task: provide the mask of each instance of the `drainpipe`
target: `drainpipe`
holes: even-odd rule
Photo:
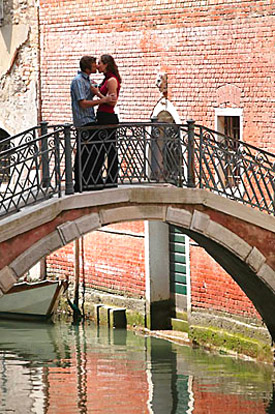
[[[37,13],[37,44],[38,42],[37,49],[37,64],[38,68],[37,73],[37,125],[38,123],[39,125],[42,120],[42,99],[41,94],[42,96],[41,88],[42,90],[41,81],[41,40],[40,19],[40,7],[39,0],[36,1]]]
[[[82,273],[82,317],[85,318],[85,293],[86,289],[85,276],[85,252],[84,237],[81,237],[81,255]]]
[[[37,0],[35,4],[36,8],[37,22],[37,85],[36,89],[37,105],[37,124],[40,124],[42,121],[42,110],[41,87],[41,44],[40,21],[40,7],[39,0]],[[47,278],[47,259],[45,256],[40,262],[40,279],[43,280]]]
[[[81,319],[81,313],[79,309],[79,285],[80,265],[80,256],[79,258],[80,250],[80,246],[79,239],[78,239],[76,240],[75,241],[75,257],[74,278],[74,299],[72,307],[73,311],[73,322],[76,323]]]

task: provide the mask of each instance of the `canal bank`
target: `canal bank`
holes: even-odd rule
[[[270,364],[274,363],[274,350],[271,344],[271,340],[267,330],[260,322],[257,326],[254,321],[243,320],[234,318],[214,312],[211,314],[201,312],[198,318],[198,313],[177,312],[172,309],[168,322],[169,329],[148,329],[147,325],[148,317],[146,314],[146,301],[139,299],[135,299],[123,296],[87,289],[85,292],[85,301],[80,297],[79,309],[82,314],[83,320],[92,321],[95,325],[104,327],[135,330],[146,335],[154,336],[166,339],[179,344],[189,345],[193,347],[200,347],[217,353],[244,358],[252,359]],[[59,317],[73,317],[73,309],[68,304],[67,300],[63,297],[61,300],[59,310]]]

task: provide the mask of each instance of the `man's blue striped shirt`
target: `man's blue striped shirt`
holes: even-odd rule
[[[72,81],[71,86],[71,97],[72,105],[73,121],[74,125],[79,127],[91,122],[95,122],[95,115],[93,107],[88,108],[84,109],[80,107],[79,102],[81,100],[92,100],[95,95],[91,92],[90,85],[89,75],[82,71],[78,71],[78,73]]]

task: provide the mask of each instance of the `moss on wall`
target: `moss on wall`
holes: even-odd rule
[[[211,349],[218,349],[220,352],[242,354],[258,360],[273,363],[273,354],[270,346],[257,340],[253,339],[237,334],[232,334],[224,330],[211,327],[191,326],[189,328],[189,339],[195,344],[205,346]]]

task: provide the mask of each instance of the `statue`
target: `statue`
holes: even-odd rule
[[[162,93],[163,97],[167,98],[168,88],[168,77],[166,72],[159,72],[156,79],[156,85],[161,93]]]

